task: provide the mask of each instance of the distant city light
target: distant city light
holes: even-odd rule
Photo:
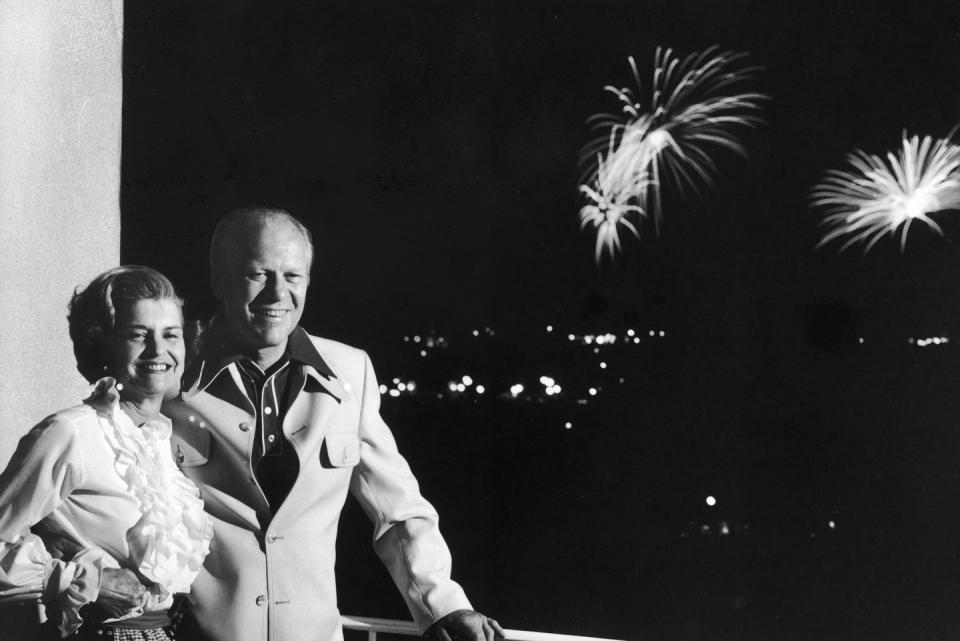
[[[631,337],[632,337],[635,335],[635,331],[632,329],[628,329],[627,331],[627,335]]]
[[[539,382],[546,387],[552,387],[555,383],[554,379],[548,376],[540,376]]]
[[[659,332],[659,336],[662,337],[666,336],[665,335],[665,331],[664,330],[660,330]]]
[[[715,506],[717,502],[715,497],[711,495],[706,497],[705,501],[706,505],[711,507]]]
[[[602,362],[604,361],[600,362],[600,368],[602,369],[606,369],[607,365],[606,362]]]
[[[398,390],[402,392],[406,391],[407,387],[405,383],[401,382],[400,381],[397,385]]]
[[[719,525],[719,533],[724,536],[730,534],[730,529],[728,523],[725,521],[721,521]]]
[[[569,430],[570,429],[572,428],[572,423],[568,421],[569,422],[565,422],[564,427]]]
[[[587,344],[588,345],[592,343],[594,337],[591,335],[586,335],[583,337],[585,344]]]
[[[407,383],[407,388],[409,392],[414,392],[416,388],[416,383],[413,381],[411,381]]]
[[[400,382],[400,379],[395,377],[395,378],[392,379],[393,384],[396,384]]]
[[[553,326],[551,325],[547,325],[546,328],[546,330],[548,333],[553,331]]]
[[[604,344],[606,340],[605,336],[601,335],[598,335],[595,340],[598,345],[600,345]]]
[[[475,330],[472,331],[472,335],[475,337],[478,337],[480,332],[478,332],[480,331],[475,329]]]
[[[588,389],[588,392],[590,396],[596,396],[597,392],[597,389],[593,387],[592,387]]]
[[[389,395],[392,397],[399,397],[400,395],[400,391],[396,389],[393,389],[389,390]]]
[[[403,342],[408,342],[410,341],[410,337],[408,336],[404,336],[403,340],[405,341]]]
[[[634,337],[633,341],[635,344],[639,344],[640,342],[640,338],[638,337]]]
[[[568,337],[567,337],[569,341],[574,341],[576,338],[577,337],[573,334],[568,334]]]
[[[831,520],[829,521],[828,522],[828,526],[830,529],[834,529],[836,528],[836,524],[835,521]]]
[[[469,386],[473,384],[473,379],[468,375],[464,375],[461,380],[464,385]]]
[[[381,395],[387,393],[388,389],[386,385],[382,383],[379,387],[379,391]]]
[[[649,336],[654,337],[655,335],[655,331],[651,330],[649,332]]]
[[[474,388],[478,394],[483,394],[485,391],[485,387],[482,385],[478,385]]]
[[[925,347],[929,345],[941,345],[949,343],[949,337],[930,337],[928,338],[915,339],[915,344],[919,347]],[[908,341],[913,345],[914,339],[909,339]]]
[[[600,350],[599,348],[594,348],[593,352],[596,354],[599,354]]]
[[[513,398],[515,398],[524,391],[524,386],[518,383],[511,386],[510,388],[510,392]]]
[[[421,350],[420,355],[422,357],[426,357],[427,353],[425,350]]]
[[[461,393],[465,391],[466,387],[463,383],[458,383],[460,384],[456,384],[456,391]]]
[[[416,343],[420,343],[421,342],[421,338],[419,335],[415,335],[412,340]]]
[[[864,343],[864,339],[863,337],[859,337],[858,340],[859,344],[863,344]]]

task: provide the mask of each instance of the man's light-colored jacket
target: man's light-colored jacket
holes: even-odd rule
[[[326,375],[309,365],[303,365],[305,383],[286,413],[282,429],[300,459],[299,477],[271,520],[267,502],[250,466],[257,420],[234,362],[214,373],[204,362],[193,385],[163,408],[174,424],[173,448],[184,472],[197,483],[215,527],[211,551],[190,592],[196,616],[203,630],[217,641],[334,641],[342,638],[335,588],[335,542],[340,514],[349,489],[374,524],[374,547],[398,586],[417,624],[423,629],[452,610],[471,607],[459,585],[450,579],[451,556],[439,531],[436,510],[421,496],[418,485],[379,412],[380,391],[367,353],[334,341],[309,336],[310,341],[330,370]]]

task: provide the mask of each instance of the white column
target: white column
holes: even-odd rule
[[[66,322],[67,304],[74,288],[119,262],[120,219],[119,204],[121,124],[123,0],[0,0],[0,365],[0,467],[5,466],[20,436],[47,414],[81,401],[88,386],[77,372]]]

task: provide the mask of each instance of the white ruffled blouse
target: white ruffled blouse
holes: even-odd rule
[[[137,427],[120,407],[113,379],[105,378],[97,383],[93,395],[83,404],[51,415],[24,436],[6,469],[0,475],[0,603],[39,602],[54,606],[61,613],[60,630],[65,637],[81,626],[80,607],[97,599],[101,568],[132,569],[150,589],[139,606],[121,619],[171,607],[173,593],[187,592],[209,550],[213,529],[211,519],[204,511],[197,487],[178,470],[170,449],[171,424],[164,416]]]

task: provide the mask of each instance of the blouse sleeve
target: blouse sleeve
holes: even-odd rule
[[[0,603],[31,602],[56,603],[63,615],[61,629],[68,633],[80,626],[79,607],[98,598],[101,568],[117,566],[115,561],[99,549],[83,550],[69,561],[54,559],[46,549],[42,540],[28,529],[53,512],[83,481],[83,462],[75,425],[66,417],[53,415],[32,429],[20,442],[6,469],[0,475]]]

